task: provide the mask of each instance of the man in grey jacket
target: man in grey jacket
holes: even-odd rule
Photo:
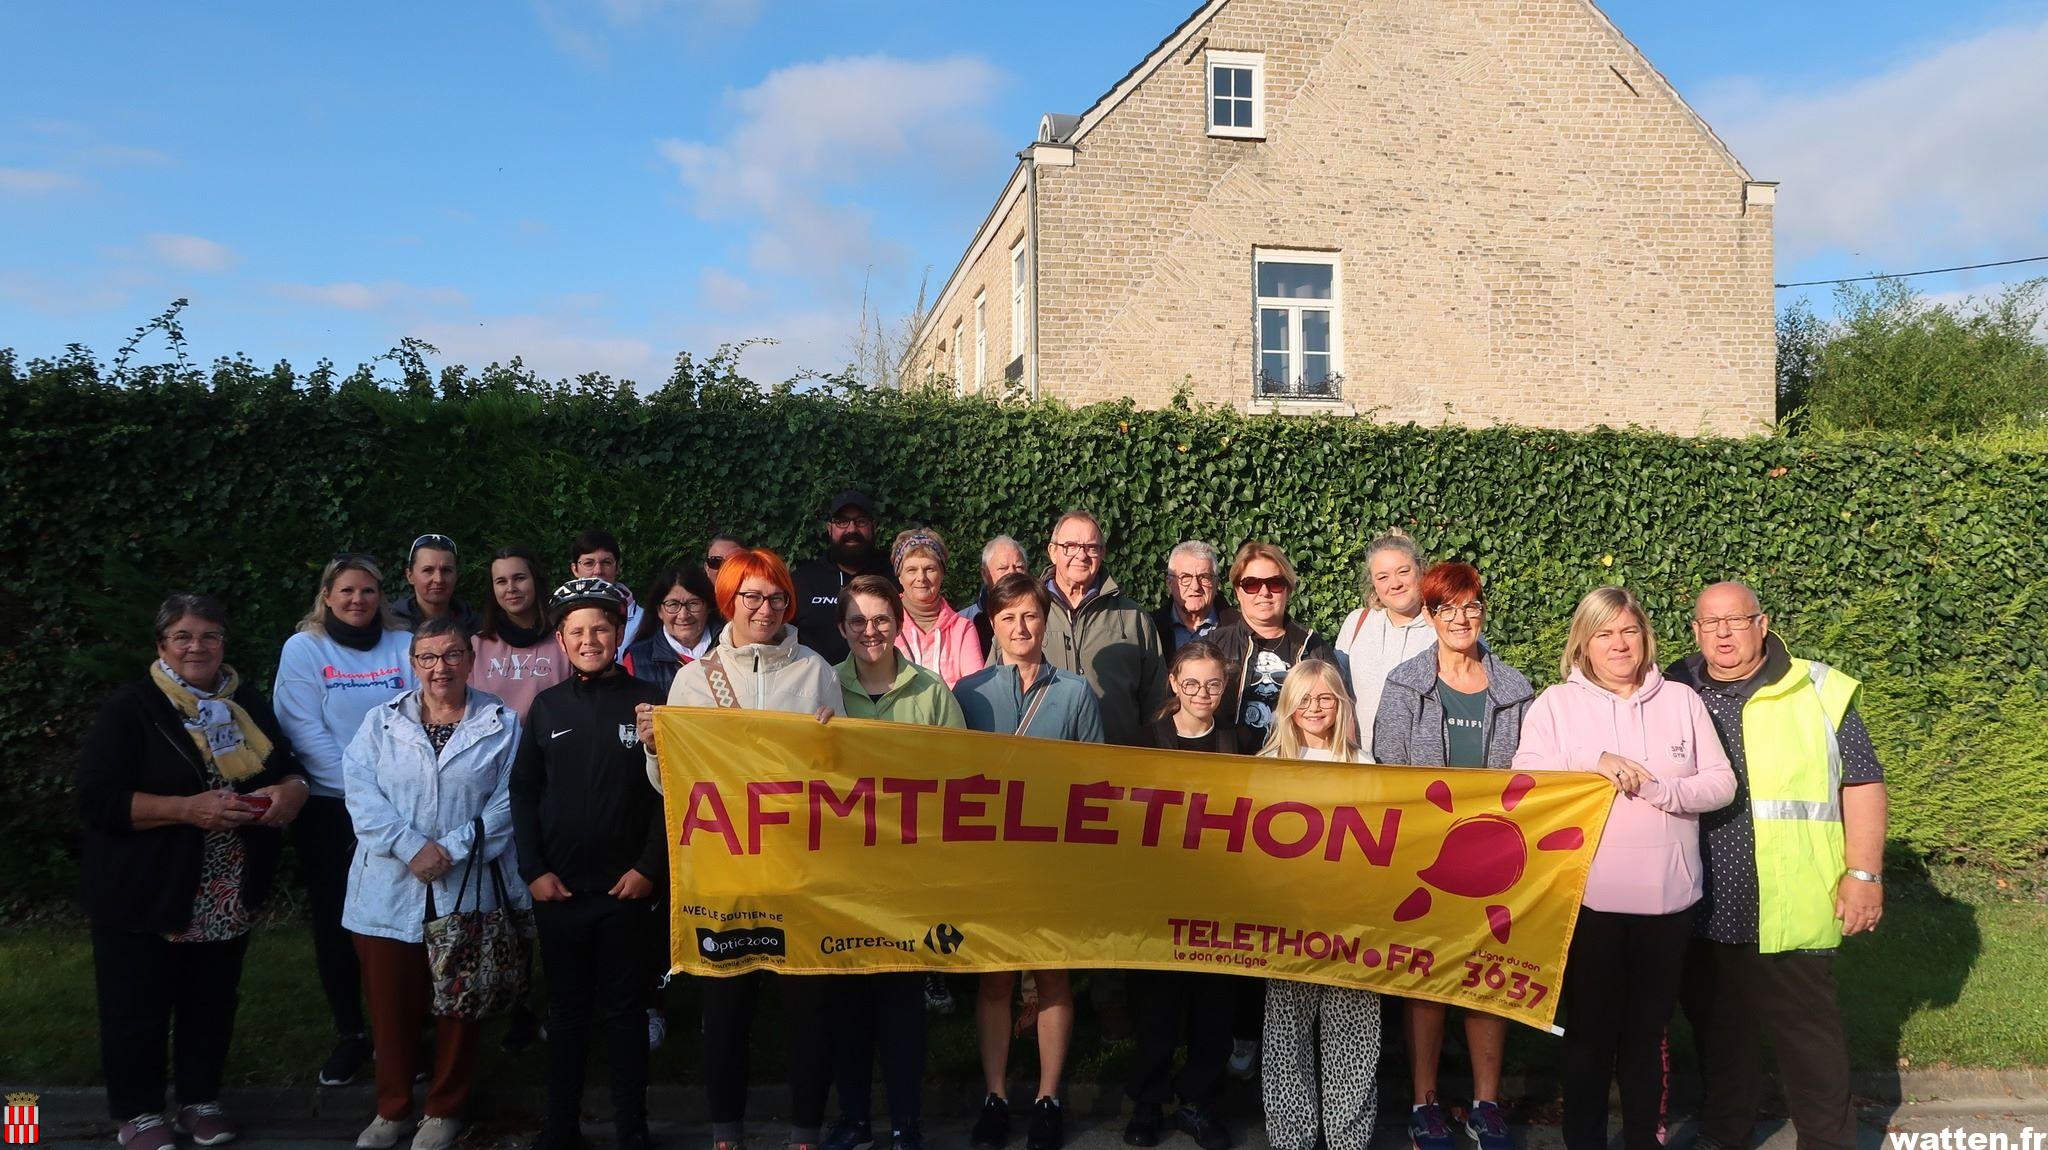
[[[1167,690],[1165,665],[1156,624],[1148,611],[1124,594],[1104,570],[1105,537],[1097,516],[1085,510],[1069,510],[1054,524],[1048,551],[1051,564],[1044,578],[1052,599],[1044,650],[1048,663],[1084,676],[1099,700],[1106,741],[1113,745],[1141,745],[1143,729],[1163,705]]]

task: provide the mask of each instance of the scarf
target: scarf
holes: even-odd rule
[[[183,724],[203,756],[226,779],[233,783],[260,775],[273,748],[270,741],[232,696],[239,686],[239,678],[231,667],[223,666],[221,684],[211,692],[202,691],[185,681],[160,658],[150,668],[151,679],[183,718]]]
[[[497,637],[515,649],[524,649],[532,647],[544,639],[550,633],[543,624],[534,628],[523,627],[508,615],[503,617],[497,628]]]
[[[328,636],[341,645],[357,651],[371,651],[382,640],[384,629],[380,620],[367,627],[360,627],[344,622],[334,615],[332,611],[323,609],[323,628]]]

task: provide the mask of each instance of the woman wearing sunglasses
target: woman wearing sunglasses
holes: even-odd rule
[[[1230,568],[1228,583],[1236,591],[1241,619],[1217,631],[1214,641],[1223,654],[1227,671],[1225,693],[1218,711],[1219,719],[1237,725],[1242,742],[1249,747],[1263,746],[1273,727],[1276,707],[1289,670],[1306,659],[1319,659],[1336,664],[1336,655],[1329,640],[1289,617],[1289,604],[1299,579],[1284,550],[1273,544],[1254,539],[1240,547]]]

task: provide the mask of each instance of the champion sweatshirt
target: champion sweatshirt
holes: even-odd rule
[[[276,715],[299,758],[314,796],[343,797],[343,752],[373,708],[416,686],[409,661],[410,632],[386,629],[372,649],[363,652],[343,645],[324,633],[304,630],[291,636],[283,647],[272,693]]]

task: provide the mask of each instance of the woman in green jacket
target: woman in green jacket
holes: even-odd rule
[[[925,1059],[925,1009],[922,976],[914,971],[838,976],[832,992],[834,1069],[843,1114],[824,1142],[827,1147],[884,1146],[871,1131],[873,1058],[879,1042],[891,1127],[888,1150],[921,1150],[920,1109]],[[961,707],[939,676],[901,655],[895,645],[905,617],[897,587],[884,576],[864,575],[851,580],[839,594],[838,625],[852,653],[835,668],[848,718],[959,728],[966,726]]]

